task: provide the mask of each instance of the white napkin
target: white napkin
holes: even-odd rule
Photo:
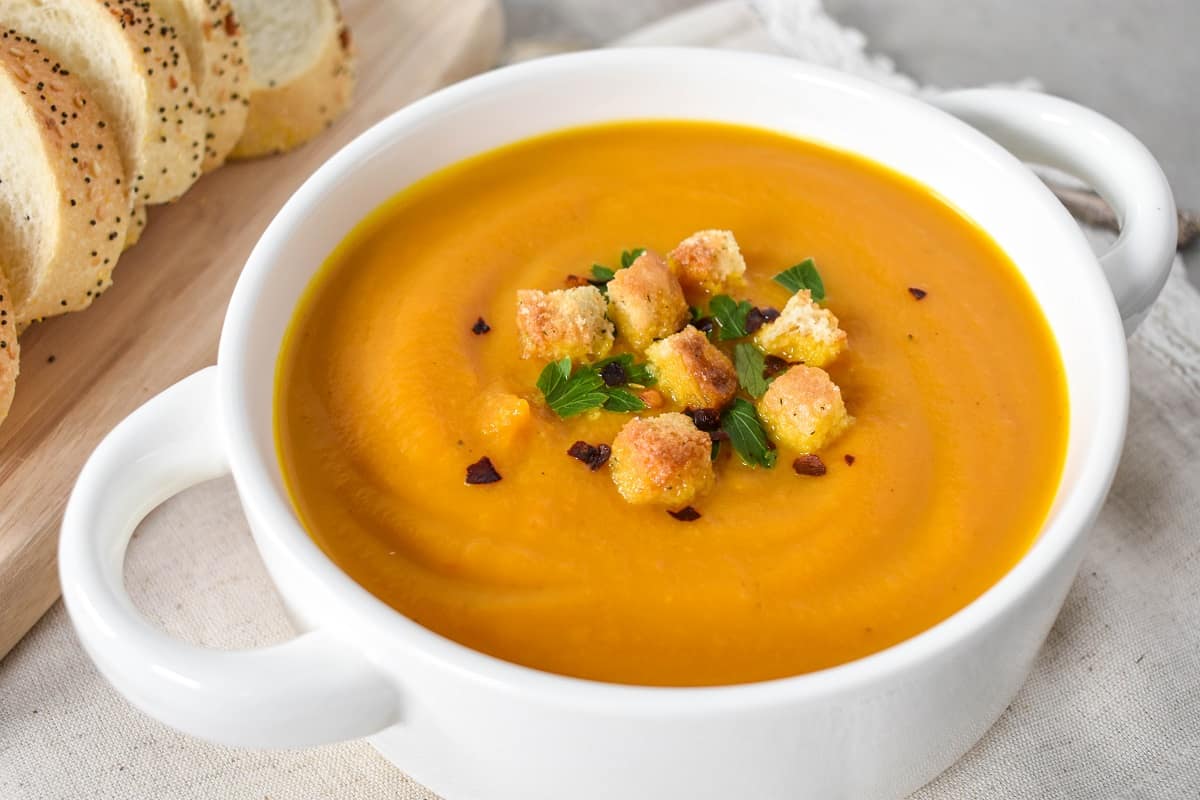
[[[1027,685],[995,727],[968,756],[915,797],[926,800],[1197,798],[1200,792],[1200,535],[1200,298],[1176,265],[1162,298],[1130,344],[1134,383],[1128,444],[1112,495],[1094,531],[1083,569]],[[0,798],[15,800],[228,800],[232,798],[436,800],[360,742],[301,751],[245,751],[214,746],[176,733],[133,710],[98,676],[82,651],[59,604],[0,665]],[[192,489],[152,514],[135,537],[126,569],[130,594],[145,614],[173,634],[210,646],[249,647],[287,639],[290,628],[251,543],[232,483],[224,480]],[[869,77],[903,91],[920,90],[887,59],[867,53],[863,35],[836,24],[814,0],[759,0],[755,4],[793,55]],[[741,2],[718,2],[647,29],[622,44],[672,43],[780,51],[757,15]]]

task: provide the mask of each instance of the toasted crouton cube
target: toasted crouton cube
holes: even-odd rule
[[[753,336],[754,343],[767,354],[776,356],[791,362],[801,362],[812,367],[822,367],[833,361],[845,350],[847,343],[846,333],[839,327],[838,319],[832,312],[813,301],[809,290],[802,289],[790,298],[777,319],[763,325]]]
[[[696,497],[710,489],[714,481],[710,436],[697,429],[688,416],[673,412],[646,418],[635,418],[626,423],[613,442],[610,463],[611,474],[618,491],[627,502],[638,505],[658,504],[674,508],[685,506]]]
[[[712,344],[704,334],[690,325],[679,332],[652,344],[646,350],[646,356],[657,381],[657,388],[665,393],[681,406],[699,409],[703,408],[720,409],[731,401],[739,388],[735,367],[724,353]]]
[[[606,317],[606,301],[597,288],[588,286],[544,292],[536,290],[522,290],[517,292],[517,326],[522,348],[522,358],[539,358],[554,360],[566,357],[581,361],[598,359],[606,355],[613,345],[614,333],[612,324]]]
[[[669,255],[670,265],[685,289],[699,289],[715,295],[731,287],[743,284],[746,264],[732,232],[725,230],[704,230],[693,234],[681,242]]]
[[[797,364],[775,379],[757,404],[759,417],[775,442],[803,454],[815,453],[843,432],[854,421],[846,410],[840,389],[822,369]]]
[[[690,311],[680,285],[659,254],[647,250],[626,269],[619,270],[607,286],[610,315],[616,323],[618,332],[638,351],[644,350],[653,340],[675,333],[690,319]]]

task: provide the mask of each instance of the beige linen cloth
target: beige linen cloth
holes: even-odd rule
[[[921,800],[1200,798],[1200,297],[1177,264],[1161,300],[1131,342],[1133,389],[1128,445],[1110,498],[1093,532],[1083,568],[1027,684],[999,722],[963,760],[915,796]],[[0,797],[4,800],[228,800],[232,798],[430,800],[434,797],[359,742],[302,751],[244,751],[215,746],[178,734],[130,708],[97,674],[81,650],[60,603],[0,665]],[[250,541],[232,484],[224,479],[189,491],[153,513],[135,536],[126,568],[131,595],[149,617],[177,636],[215,647],[249,647],[287,639],[290,629]],[[906,91],[917,88],[885,59],[866,55],[862,35],[842,28],[823,14],[816,0],[758,3],[794,55],[864,74]],[[719,3],[665,28],[653,29],[634,39],[764,49],[773,47],[756,18],[741,3]]]

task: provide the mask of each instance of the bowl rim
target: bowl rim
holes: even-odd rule
[[[249,256],[235,288],[222,329],[218,359],[218,402],[224,446],[246,512],[264,523],[252,526],[261,553],[264,538],[332,599],[369,628],[388,637],[386,646],[399,646],[448,673],[539,701],[605,713],[698,714],[762,707],[812,698],[831,698],[920,666],[985,631],[1053,572],[1085,534],[1099,510],[1114,477],[1124,441],[1129,391],[1128,357],[1122,324],[1104,275],[1078,227],[1054,197],[1018,159],[982,133],[929,104],[845,73],[779,56],[707,49],[650,47],[586,51],[560,55],[500,68],[439,90],[396,111],[353,139],[309,177],[276,215]],[[244,375],[251,342],[245,331],[257,305],[265,300],[264,286],[282,244],[341,177],[366,156],[403,139],[406,127],[526,79],[636,64],[647,68],[784,70],[797,79],[835,85],[950,127],[996,164],[1019,175],[1029,189],[1028,200],[1067,224],[1058,225],[1080,257],[1092,262],[1078,293],[1101,305],[1095,318],[1095,346],[1109,353],[1091,449],[1097,455],[1085,461],[1073,485],[1064,492],[1054,518],[1044,523],[1035,541],[1016,564],[980,596],[934,626],[875,653],[814,672],[751,683],[692,687],[664,687],[611,683],[545,672],[482,653],[425,628],[369,593],[322,552],[305,531],[289,501],[276,490],[270,474],[278,468],[277,454],[262,454],[255,445]]]

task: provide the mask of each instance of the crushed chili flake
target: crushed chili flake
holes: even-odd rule
[[[711,440],[714,442],[726,441],[730,440],[730,436],[728,432],[723,430],[708,431]]]
[[[628,381],[628,377],[624,367],[619,361],[609,361],[600,371],[600,376],[607,387],[616,387],[625,385]]]
[[[565,279],[565,285],[570,288],[574,288],[591,285],[591,282],[587,279],[574,274],[569,274]]]
[[[479,317],[471,329],[475,335],[482,335],[487,333],[492,329],[482,317]]]
[[[697,520],[701,518],[701,514],[690,505],[677,511],[668,510],[668,514],[675,519],[680,521],[689,522]]]
[[[466,470],[466,483],[469,485],[478,485],[499,482],[502,478],[489,458],[485,456],[478,461],[468,466]]]
[[[579,460],[588,466],[590,470],[596,471],[608,461],[611,454],[611,448],[608,444],[591,445],[581,440],[574,443],[567,451],[568,455]]]
[[[795,459],[793,463],[793,468],[796,473],[800,475],[811,476],[822,476],[826,474],[826,467],[820,457],[814,454],[806,454]]]
[[[855,462],[855,456],[850,454],[844,454],[844,461],[848,466],[852,466]]]
[[[777,356],[769,355],[764,358],[764,367],[763,374],[765,378],[771,378],[787,370],[792,365],[787,361]]]
[[[720,414],[718,410],[706,408],[700,409],[694,409],[688,408],[684,413],[691,418],[698,429],[707,432],[711,432],[720,428]]]
[[[693,327],[707,335],[712,333],[715,327],[715,320],[711,317],[701,317],[692,323]]]
[[[763,325],[774,321],[780,316],[780,312],[776,309],[771,307],[759,308],[755,307],[748,312],[746,317],[745,328],[747,334],[751,334],[760,329]]]
[[[909,287],[908,291],[917,301],[921,300],[927,296],[927,291],[919,288],[913,287]]]

